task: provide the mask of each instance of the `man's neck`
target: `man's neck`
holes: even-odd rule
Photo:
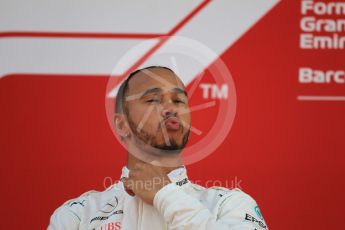
[[[152,158],[147,161],[142,160],[130,153],[128,153],[127,162],[127,168],[130,170],[136,166],[134,165],[138,162],[150,163],[154,165],[159,166],[163,169],[166,174],[170,173],[171,171],[180,167],[182,167],[183,163],[182,165],[181,155],[179,154],[177,154],[173,156],[155,157]]]

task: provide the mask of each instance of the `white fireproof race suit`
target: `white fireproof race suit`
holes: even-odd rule
[[[225,229],[238,230],[257,230],[268,229],[266,224],[255,201],[248,195],[238,189],[234,189],[230,190],[222,187],[217,187],[205,188],[192,183],[188,180],[185,166],[172,171],[167,175],[172,182],[158,191],[154,198],[153,206],[147,204],[137,197],[129,195],[125,190],[121,181],[113,185],[103,192],[90,191],[75,199],[70,200],[65,203],[55,211],[51,218],[48,230],[75,230],[79,229],[84,230],[94,229],[101,230],[162,230],[166,229],[193,230],[221,230]],[[129,170],[123,166],[121,178],[128,176]]]

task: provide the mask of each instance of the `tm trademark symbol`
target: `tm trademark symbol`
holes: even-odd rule
[[[199,85],[200,87],[203,91],[203,98],[206,99],[212,98],[213,99],[227,99],[228,97],[228,86],[227,84],[223,84],[220,86],[216,85],[218,84],[212,84],[204,83]]]

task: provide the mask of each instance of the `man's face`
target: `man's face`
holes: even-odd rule
[[[152,68],[139,73],[130,79],[126,93],[125,100],[125,113],[136,144],[143,145],[148,145],[161,150],[182,150],[185,146],[187,142],[190,130],[190,112],[188,104],[188,98],[186,94],[184,86],[180,79],[170,71],[162,68]]]

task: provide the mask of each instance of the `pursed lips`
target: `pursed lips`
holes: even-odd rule
[[[168,117],[163,121],[165,125],[168,130],[179,130],[181,123],[179,119],[177,117],[173,116],[170,116]]]

